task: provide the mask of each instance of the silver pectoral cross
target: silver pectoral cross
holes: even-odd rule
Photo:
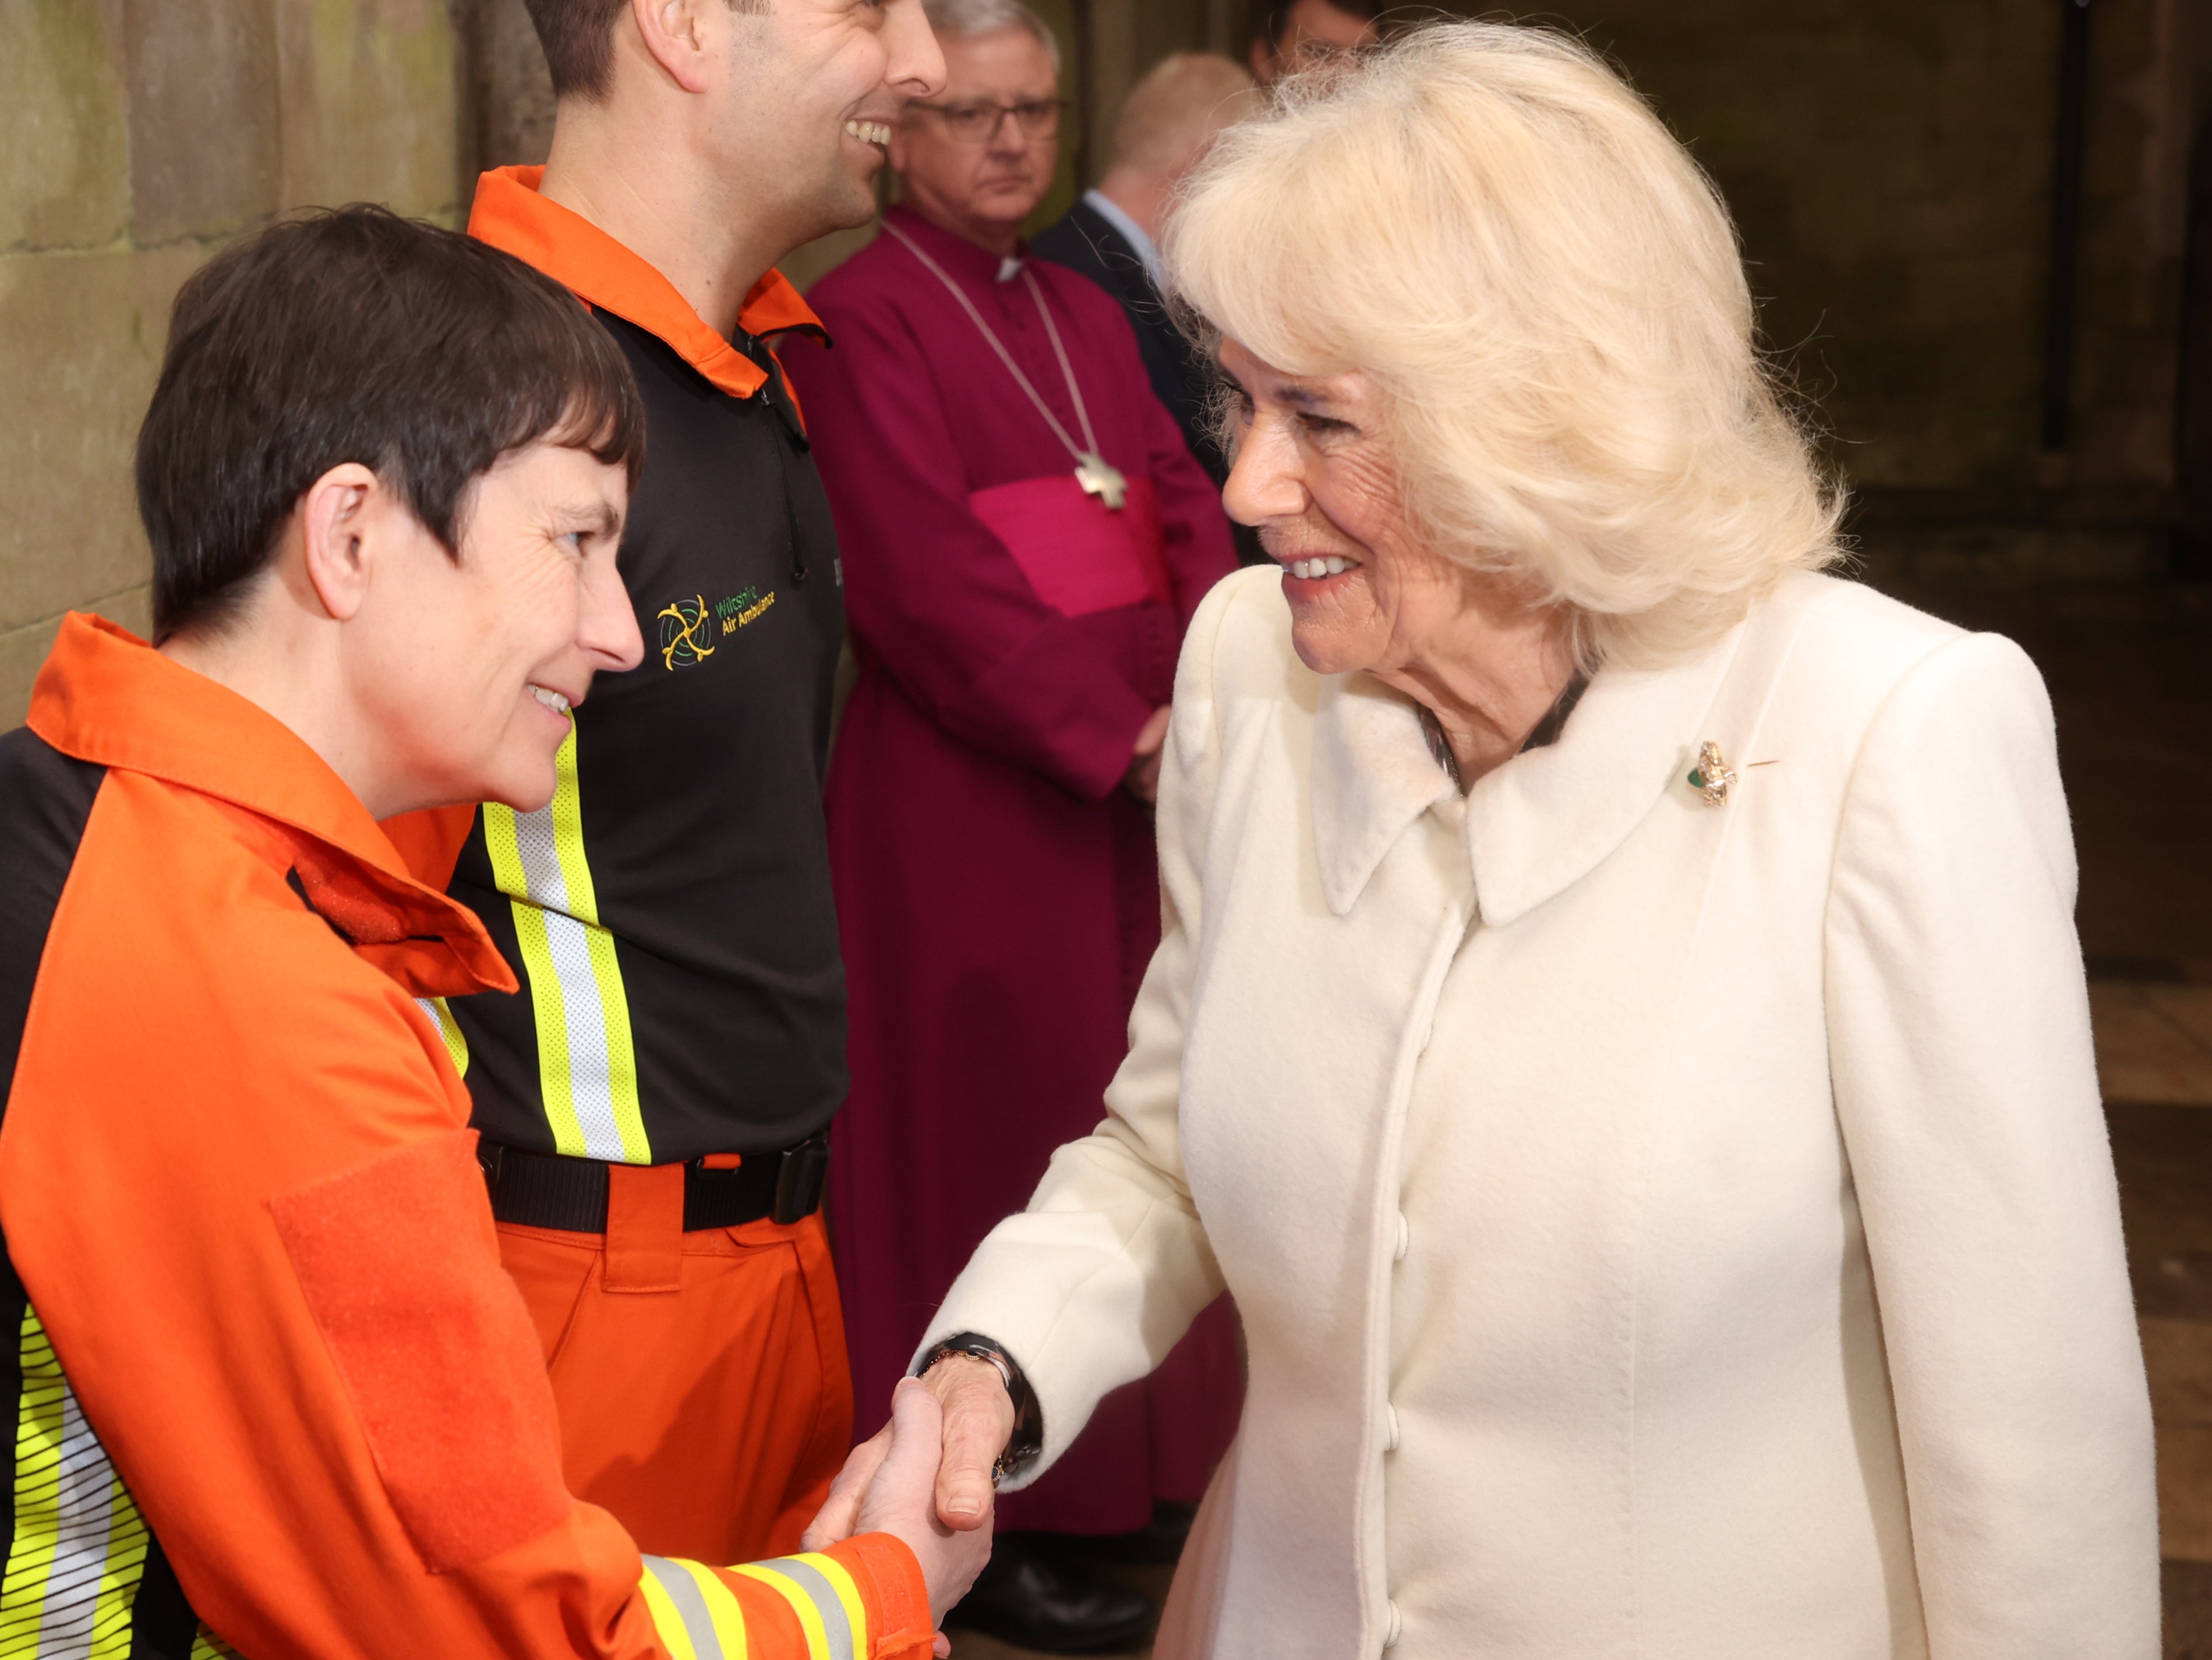
[[[1121,511],[1126,500],[1127,482],[1123,474],[1094,451],[1080,454],[1074,473],[1082,490],[1087,494],[1097,496],[1109,510]]]

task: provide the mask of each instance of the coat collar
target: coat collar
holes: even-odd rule
[[[453,995],[485,989],[515,990],[517,983],[476,916],[466,908],[415,881],[392,842],[348,785],[291,730],[244,697],[160,654],[130,633],[103,619],[72,613],[67,616],[34,685],[27,724],[39,736],[64,754],[114,770],[142,773],[230,803],[277,829],[271,856],[291,865],[307,902],[374,964],[418,995]]]
[[[740,399],[750,397],[766,382],[765,370],[703,320],[669,280],[642,258],[583,217],[539,194],[543,167],[507,167],[485,173],[480,179],[469,222],[470,234],[521,259],[560,282],[592,306],[621,318],[659,338],[717,389]],[[781,272],[771,269],[749,292],[740,313],[740,328],[756,338],[799,330],[829,339],[819,319]]]
[[[1432,805],[1450,800],[1455,788],[1429,750],[1416,709],[1410,701],[1364,675],[1337,675],[1322,679],[1316,716],[1311,791],[1316,841],[1324,897],[1336,916],[1347,914],[1381,861],[1409,826]]]
[[[1698,723],[1711,707],[1741,639],[1741,625],[1715,646],[1679,664],[1649,671],[1602,667],[1592,680],[1555,743],[1522,753],[1476,781],[1466,801],[1466,842],[1482,919],[1492,927],[1519,919],[1588,874],[1622,844],[1667,790],[1687,775],[1700,741]],[[1364,675],[1325,678],[1316,706],[1312,788],[1316,840],[1324,896],[1335,915],[1347,914],[1389,850],[1425,811],[1451,798],[1453,787],[1431,754],[1413,705]]]

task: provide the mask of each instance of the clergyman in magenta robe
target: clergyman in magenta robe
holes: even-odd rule
[[[1024,271],[1033,276],[1058,329],[1102,454],[1157,500],[1166,596],[1067,615],[1048,603],[969,499],[994,487],[1071,475],[1071,455],[950,292],[896,235],[884,233],[810,291],[835,347],[787,347],[836,517],[859,678],[844,713],[827,782],[829,833],[848,984],[851,1094],[835,1131],[830,1214],[845,1305],[860,1434],[874,1430],[935,1306],[991,1225],[1026,1203],[1054,1148],[1096,1127],[1104,1089],[1126,1051],[1127,1012],[1160,932],[1152,812],[1123,785],[1140,729],[1169,699],[1182,632],[1201,597],[1236,561],[1219,498],[1151,386],[1124,314],[1096,285],[1048,261],[1000,258],[901,208],[889,220],[960,286],[1070,434],[1083,430]],[[1233,1432],[1242,1390],[1230,1310],[1211,1310],[1158,1372],[1108,1402],[1065,1459],[1033,1488],[1002,1500],[999,1525],[1101,1535],[1144,1527],[1155,1499],[1194,1501]]]

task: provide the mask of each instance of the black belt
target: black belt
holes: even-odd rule
[[[697,1160],[685,1165],[683,1227],[685,1232],[737,1227],[767,1217],[786,1225],[816,1212],[821,1203],[829,1157],[827,1130],[779,1154],[747,1154],[738,1169],[711,1169]],[[609,1164],[591,1159],[541,1154],[480,1141],[477,1158],[486,1178],[494,1217],[501,1222],[574,1232],[605,1233],[608,1210]]]

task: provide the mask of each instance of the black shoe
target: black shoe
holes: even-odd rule
[[[1073,1566],[1029,1536],[1018,1532],[999,1536],[989,1562],[966,1597],[947,1615],[946,1624],[975,1630],[1018,1646],[1056,1654],[1083,1654],[1123,1646],[1141,1637],[1155,1612],[1150,1597]]]
[[[1155,1500],[1152,1521],[1146,1526],[1128,1533],[1068,1540],[1071,1553],[1088,1561],[1138,1566],[1171,1566],[1178,1562],[1194,1520],[1197,1506]]]

